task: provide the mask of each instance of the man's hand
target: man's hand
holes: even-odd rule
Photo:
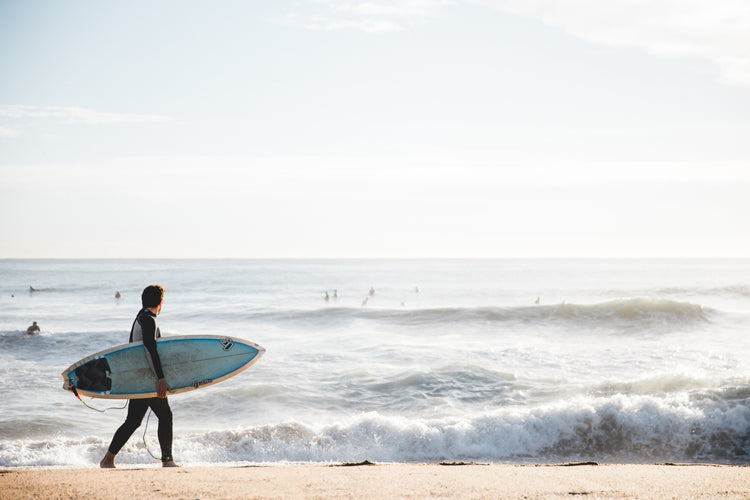
[[[164,378],[157,380],[157,397],[161,398],[165,398],[167,396],[167,392],[171,391],[171,389]]]

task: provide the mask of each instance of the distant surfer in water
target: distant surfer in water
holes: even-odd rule
[[[119,427],[114,436],[104,458],[100,461],[100,468],[115,468],[114,459],[117,454],[140,425],[149,407],[158,418],[158,437],[162,453],[161,459],[163,467],[178,467],[172,456],[172,441],[173,437],[172,420],[172,413],[167,398],[167,393],[170,389],[165,379],[157,348],[156,340],[161,334],[156,318],[161,311],[163,303],[164,289],[157,285],[150,285],[143,290],[142,297],[143,308],[138,314],[132,326],[129,342],[143,341],[151,367],[157,379],[156,389],[157,397],[142,399],[130,399],[128,407],[128,412],[125,422]]]
[[[27,328],[26,333],[26,334],[31,335],[35,335],[35,334],[40,332],[40,328],[35,320],[32,325]]]

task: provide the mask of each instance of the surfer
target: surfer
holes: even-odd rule
[[[140,425],[149,407],[158,418],[158,437],[162,453],[162,467],[178,467],[172,456],[172,441],[173,437],[172,420],[172,413],[167,398],[167,392],[171,390],[165,379],[157,349],[156,339],[161,336],[160,329],[155,319],[162,310],[164,290],[160,285],[150,285],[143,290],[142,297],[143,308],[138,314],[132,326],[129,342],[143,341],[151,367],[157,379],[156,389],[157,397],[142,399],[130,399],[128,407],[128,413],[125,421],[116,431],[107,452],[100,463],[100,468],[115,468],[114,459],[117,454]]]
[[[35,334],[40,332],[40,328],[35,320],[32,325],[27,328],[26,333],[26,334],[31,335],[35,335]]]

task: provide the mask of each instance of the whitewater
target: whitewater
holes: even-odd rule
[[[219,385],[169,397],[174,415],[174,456],[184,465],[247,465],[277,463],[406,462],[558,463],[562,462],[750,464],[750,260],[0,260],[0,468],[96,467],[126,413],[125,401],[84,399],[102,413],[87,408],[62,386],[61,371],[84,356],[127,342],[130,326],[140,306],[140,290],[153,282],[167,289],[160,322],[163,335],[230,335],[256,342],[268,350],[257,366]],[[149,417],[117,457],[120,466],[155,465],[156,417]],[[36,336],[24,334],[34,320],[42,329]]]

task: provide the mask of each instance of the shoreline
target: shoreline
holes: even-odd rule
[[[750,466],[703,464],[676,464],[632,465],[583,463],[548,465],[506,465],[460,462],[448,464],[339,464],[184,467],[169,469],[155,467],[106,469],[0,469],[0,495],[4,500],[89,498],[130,499],[135,497],[200,499],[293,498],[324,498],[329,499],[372,498],[568,498],[580,496],[587,498],[750,498]]]

